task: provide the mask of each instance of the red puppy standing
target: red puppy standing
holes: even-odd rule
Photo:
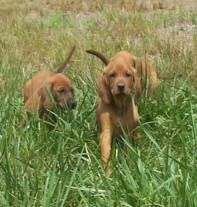
[[[57,72],[45,71],[40,72],[27,82],[24,89],[24,99],[25,109],[30,112],[34,112],[38,111],[40,116],[41,116],[49,110],[50,110],[52,106],[51,99],[50,99],[48,91],[50,92],[57,106],[62,108],[66,106],[70,106],[75,109],[77,103],[74,99],[74,93],[71,81],[63,74],[61,73],[68,63],[75,49],[75,45],[70,52],[70,53],[64,63],[58,68]]]
[[[139,118],[138,110],[135,104],[134,96],[131,96],[131,89],[133,88],[136,99],[143,95],[146,88],[151,92],[158,86],[159,82],[155,69],[151,65],[141,58],[138,58],[129,53],[125,51],[122,51],[116,54],[110,61],[106,58],[100,53],[92,50],[88,50],[87,52],[96,56],[102,60],[106,66],[102,74],[99,82],[98,89],[99,99],[96,112],[98,125],[100,132],[99,141],[100,139],[101,154],[104,166],[108,175],[110,172],[109,166],[108,164],[110,155],[112,138],[116,137],[120,137],[122,134],[122,128],[127,132],[130,141],[133,142],[133,134],[136,127],[138,126]]]

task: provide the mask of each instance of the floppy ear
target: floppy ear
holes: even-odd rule
[[[141,86],[141,83],[136,72],[134,70],[134,74],[133,78],[134,76],[135,90],[135,96],[137,100],[143,93]]]
[[[134,67],[140,76],[141,77],[147,76],[147,71],[149,68],[149,66],[147,62],[142,58],[137,58],[137,57],[133,60],[133,64],[132,67]]]
[[[105,75],[104,71],[99,81],[98,88],[98,92],[100,97],[106,104],[110,104],[112,97],[111,92],[110,92],[106,77],[106,73]]]
[[[40,96],[41,102],[42,107],[47,110],[48,109],[50,109],[51,105],[51,101],[53,98],[52,89],[53,85],[51,81],[48,81],[39,89],[38,94]]]

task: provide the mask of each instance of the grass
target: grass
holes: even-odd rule
[[[70,0],[64,2],[60,1],[29,1],[23,0],[17,1],[11,0],[2,2],[1,8],[0,57],[0,200],[0,206],[41,206],[45,207],[66,206],[118,206],[127,207],[134,206],[193,207],[197,206],[197,157],[196,153],[197,143],[197,117],[196,66],[197,61],[196,56],[197,35],[196,30],[188,32],[181,32],[178,26],[196,24],[196,11],[193,5],[180,5],[173,1],[154,1],[148,5],[139,0],[135,3],[123,1],[116,2],[104,1],[90,1],[86,3],[78,0],[74,3]],[[95,49],[111,57],[118,51],[123,49],[145,58],[155,66],[158,71],[166,71],[172,74],[181,73],[183,78],[163,82],[154,97],[144,97],[138,104],[141,121],[139,128],[142,138],[135,147],[129,145],[126,134],[122,140],[114,140],[112,146],[112,173],[110,177],[106,176],[101,166],[100,150],[97,138],[95,111],[97,98],[96,85],[99,74],[103,67],[99,60],[85,53],[85,49]],[[20,122],[25,114],[23,106],[23,90],[25,82],[37,72],[46,69],[55,70],[62,62],[74,43],[77,48],[71,62],[65,72],[72,81],[74,86],[78,105],[76,110],[61,112],[57,112],[58,124],[54,130],[50,130],[45,122],[39,119],[36,114],[30,119],[25,127],[20,127]],[[125,154],[125,147],[129,149]]]

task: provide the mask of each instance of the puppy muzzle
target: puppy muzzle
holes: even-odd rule
[[[72,109],[75,109],[77,105],[77,101],[73,98],[72,98],[68,100],[66,104],[66,106]]]
[[[63,108],[68,108],[75,109],[77,105],[77,101],[73,100],[75,99],[70,99],[70,100],[59,103],[60,107]]]
[[[125,88],[125,84],[122,82],[121,82],[117,84],[118,91],[120,92],[124,92]]]
[[[129,89],[123,81],[121,81],[117,83],[116,86],[115,90],[112,92],[114,95],[126,95],[126,96],[130,94],[130,90]]]
[[[73,110],[74,109],[75,109],[77,105],[77,101],[73,99],[72,99],[70,103],[69,104]]]

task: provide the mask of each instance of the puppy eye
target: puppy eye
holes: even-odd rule
[[[112,78],[116,77],[116,73],[111,73],[110,76],[110,78]]]
[[[66,91],[63,89],[61,89],[56,92],[60,93],[64,93]]]
[[[126,72],[125,75],[126,77],[130,77],[132,75],[130,73]]]

